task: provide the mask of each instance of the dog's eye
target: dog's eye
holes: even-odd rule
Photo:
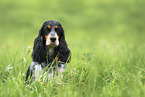
[[[49,26],[45,28],[45,31],[48,32],[49,31],[50,33],[51,27]]]
[[[55,26],[55,31],[58,32],[60,31],[60,28],[57,26]]]

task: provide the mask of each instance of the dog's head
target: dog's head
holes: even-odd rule
[[[57,47],[59,44],[61,39],[64,38],[64,31],[60,23],[56,21],[49,20],[49,21],[44,22],[44,23],[41,28],[39,33],[39,37],[40,35],[41,37],[44,41],[44,43],[47,45],[45,46],[52,47]]]

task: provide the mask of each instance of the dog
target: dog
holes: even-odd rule
[[[26,74],[25,83],[40,79],[42,76],[44,81],[49,80],[50,76],[54,75],[58,75],[62,73],[65,69],[65,67],[66,63],[70,62],[71,58],[71,53],[69,48],[68,48],[66,40],[65,41],[65,36],[64,31],[60,23],[57,21],[51,20],[49,20],[44,22],[40,30],[39,31],[38,38],[37,36],[34,42],[33,50],[32,55],[33,62],[32,63],[27,70]],[[54,71],[55,73],[55,74],[51,72]],[[43,77],[44,76],[46,77]]]

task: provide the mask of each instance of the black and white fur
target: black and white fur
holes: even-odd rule
[[[39,32],[38,37],[35,39],[34,44],[32,56],[33,61],[31,65],[30,66],[27,71],[26,76],[25,82],[27,83],[29,81],[31,82],[40,78],[41,76],[45,80],[49,80],[49,79],[52,74],[53,76],[52,71],[58,72],[56,73],[58,74],[62,73],[65,69],[66,62],[67,64],[71,59],[70,55],[70,51],[67,45],[65,38],[64,31],[60,23],[56,21],[50,20],[45,22],[44,23],[41,28]],[[48,75],[44,77],[43,76],[45,75]],[[47,79],[46,78],[47,76]]]

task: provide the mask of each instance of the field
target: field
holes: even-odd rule
[[[71,0],[11,0],[1,0],[0,3],[0,96],[3,97],[145,97],[145,11],[145,1],[141,0]],[[71,50],[72,54],[72,58],[71,62],[67,64],[66,69],[60,83],[57,82],[56,78],[46,83],[39,81],[31,85],[24,85],[25,75],[27,69],[32,61],[31,57],[34,39],[37,37],[39,30],[45,20],[55,20],[59,21],[62,25],[65,31],[66,38],[68,45]]]

